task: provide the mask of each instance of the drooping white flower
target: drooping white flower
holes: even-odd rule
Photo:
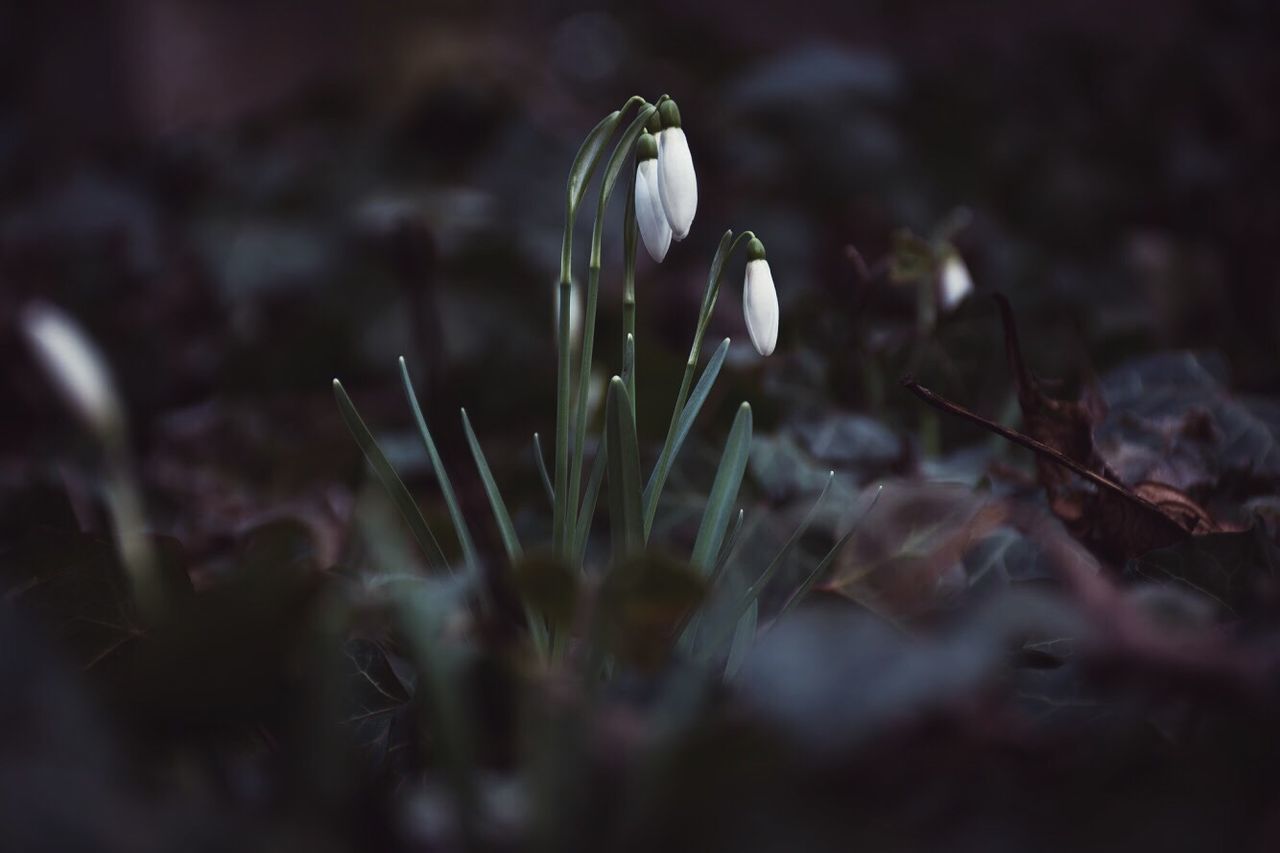
[[[942,310],[947,311],[954,309],[973,291],[974,287],[968,268],[957,253],[951,251],[944,261],[940,275],[939,290],[939,303]]]
[[[660,202],[676,241],[686,238],[697,210],[697,182],[691,155],[686,137],[681,125],[679,112],[674,101],[668,99],[659,106],[662,128],[657,136],[658,148],[658,181]]]
[[[661,203],[658,173],[658,144],[653,135],[644,130],[637,143],[637,166],[635,192],[635,211],[638,228],[647,252],[655,262],[662,262],[669,248],[673,235]]]
[[[22,328],[38,360],[65,400],[82,420],[103,438],[115,438],[123,424],[123,409],[104,357],[75,321],[60,309],[46,303],[34,303],[26,307],[22,315]]]
[[[763,243],[754,237],[748,245],[743,297],[744,316],[750,339],[761,356],[768,356],[775,350],[779,321],[779,307],[771,270],[766,258]]]

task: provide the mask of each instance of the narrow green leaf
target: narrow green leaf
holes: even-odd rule
[[[467,523],[463,515],[450,479],[438,451],[422,411],[404,359],[400,357],[399,364],[403,386],[428,455],[452,520],[468,569],[473,572],[479,572],[478,556]]]
[[[335,379],[333,385],[336,400],[343,420],[368,462],[422,549],[429,565],[433,569],[446,568],[447,562],[439,545],[415,501],[376,442],[339,380]]]
[[[513,563],[521,557],[523,552],[507,508],[492,474],[482,449],[474,433],[465,410],[461,409],[462,421],[467,440],[497,523],[507,556]]]
[[[660,478],[664,482],[671,466],[674,462],[696,419],[707,399],[726,358],[731,339],[725,338],[715,351],[685,404],[665,460],[661,456],[654,468],[646,485],[644,494],[645,506],[649,506]]]
[[[554,506],[554,490],[550,475],[545,462],[545,457],[541,446],[539,434],[536,431],[533,435],[533,447],[534,455],[539,474],[550,503]]]
[[[781,618],[802,600],[812,588],[819,578],[825,574],[835,558],[860,527],[862,523],[874,508],[883,490],[883,485],[877,491],[867,508],[846,533],[842,535],[819,563],[801,583],[793,594],[784,604],[780,610],[777,618]]]
[[[735,556],[740,540],[746,510],[740,508],[736,517],[733,527],[720,551],[713,574],[713,580],[720,575],[724,568]]]
[[[759,577],[746,591],[738,604],[728,617],[725,623],[730,625],[737,624],[758,601],[764,589],[784,564],[786,559],[799,541],[807,531],[816,517],[834,479],[834,471],[832,471],[812,507]],[[713,638],[704,648],[704,655],[709,658],[714,658],[720,651],[724,643],[730,640],[730,635]]]
[[[608,457],[606,445],[602,444],[597,451],[584,495],[575,530],[572,553],[575,566],[582,567],[600,492],[606,470]]]
[[[725,677],[731,677],[737,672],[750,649],[754,643],[758,621],[758,601],[753,601],[750,606],[739,619],[735,628],[725,668]]]
[[[694,545],[692,562],[705,576],[711,573],[729,524],[746,467],[750,451],[752,431],[752,418],[750,405],[744,402],[740,407],[731,428]]]
[[[606,451],[608,455],[609,480],[610,522],[615,561],[620,561],[642,550],[644,544],[642,526],[638,444],[635,432],[634,419],[624,380],[616,375],[610,382],[606,407]]]

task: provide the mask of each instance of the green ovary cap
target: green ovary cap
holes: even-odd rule
[[[660,115],[663,128],[672,127],[681,127],[681,122],[679,110],[674,100],[667,100],[660,105],[658,111]]]
[[[646,123],[646,131],[652,134],[657,134],[662,129],[661,106],[654,110],[650,115]]]
[[[658,148],[656,139],[651,133],[646,130],[641,133],[636,145],[637,161],[642,161],[652,159],[656,159],[658,155]]]
[[[746,249],[748,261],[763,260],[766,258],[765,248],[762,242],[757,238],[753,237],[749,242]]]

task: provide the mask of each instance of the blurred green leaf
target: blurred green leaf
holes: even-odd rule
[[[626,662],[646,670],[655,669],[666,660],[675,642],[678,630],[704,599],[707,588],[706,580],[690,565],[650,551],[638,555],[614,565],[601,587],[596,621],[602,634],[601,645]]]
[[[427,524],[417,504],[374,439],[340,382],[335,378],[333,385],[335,395],[343,421],[359,446],[369,464],[387,492],[424,553],[431,568],[440,570],[448,565],[436,539]]]
[[[571,625],[579,596],[580,576],[563,561],[545,553],[536,553],[522,558],[513,566],[513,583],[522,600],[534,615],[545,619],[553,629],[566,629]]]

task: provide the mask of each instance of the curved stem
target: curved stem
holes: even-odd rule
[[[646,497],[644,512],[644,533],[646,541],[651,530],[659,498],[670,469],[673,445],[682,413],[687,401],[702,344],[718,294],[723,271],[728,259],[743,241],[754,238],[753,231],[745,231],[735,237],[730,229],[723,235],[710,271],[693,340],[673,410],[665,441],[654,470],[652,489]]]
[[[568,481],[568,501],[566,509],[566,524],[571,526],[575,520],[581,490],[587,421],[587,407],[591,365],[593,357],[601,262],[601,251],[606,209],[618,177],[647,121],[656,109],[637,95],[629,99],[620,112],[624,112],[634,104],[642,105],[637,115],[620,138],[612,153],[601,182],[594,222],[589,260],[588,285],[583,321],[583,336],[577,385],[576,412],[572,435],[573,439],[572,466]],[[568,529],[564,542],[573,542],[573,531]]]

